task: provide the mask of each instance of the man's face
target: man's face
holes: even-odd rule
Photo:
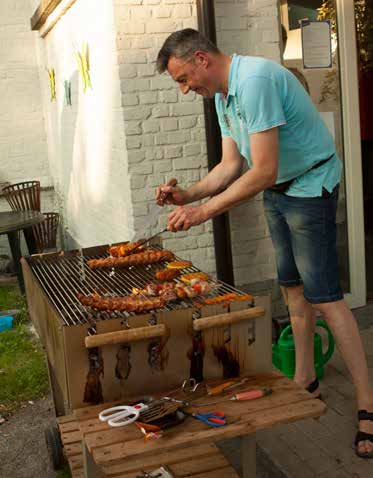
[[[210,69],[208,68],[209,60],[208,56],[205,53],[200,55],[196,54],[188,59],[180,59],[175,57],[171,57],[168,63],[168,71],[174,81],[178,83],[181,91],[183,94],[187,94],[189,91],[193,91],[202,96],[209,98],[213,97],[216,91],[216,87],[212,78],[211,77]]]

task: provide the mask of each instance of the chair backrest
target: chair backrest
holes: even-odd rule
[[[2,191],[11,208],[15,211],[20,211],[29,210],[40,211],[40,181],[28,181],[10,185],[2,189]]]
[[[43,213],[45,218],[44,221],[32,227],[38,251],[40,253],[48,249],[56,249],[57,232],[59,221],[59,213],[51,212]]]

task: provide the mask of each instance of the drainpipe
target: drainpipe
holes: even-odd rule
[[[229,214],[225,213],[216,217],[212,220],[217,274],[217,278],[231,285],[234,285],[233,265],[232,256],[229,219]],[[213,169],[220,161],[222,153],[221,146],[221,134],[214,103],[214,99],[203,99],[208,162],[208,170]],[[198,30],[206,37],[216,44],[216,35],[214,5],[213,0],[197,0]]]

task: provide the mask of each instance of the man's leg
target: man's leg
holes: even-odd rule
[[[296,360],[296,365],[294,381],[303,388],[306,388],[309,384],[315,380],[314,355],[315,312],[312,306],[305,299],[303,293],[303,285],[299,286],[282,288],[285,301],[288,306],[291,322],[295,346]],[[319,393],[318,389],[312,394],[316,397]]]
[[[373,390],[370,385],[369,380],[367,363],[358,327],[355,319],[349,308],[344,300],[339,301],[319,304],[313,304],[314,308],[323,314],[325,320],[333,333],[337,346],[347,366],[352,378],[356,391],[358,409],[364,409],[373,413]],[[368,433],[373,433],[373,422],[365,420],[359,422],[359,429]],[[359,449],[363,452],[373,452],[373,443],[368,441],[360,442]]]

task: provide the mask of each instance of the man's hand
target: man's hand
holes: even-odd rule
[[[172,211],[168,217],[168,230],[174,232],[181,231],[185,231],[189,229],[193,226],[199,225],[209,219],[204,210],[203,205],[197,206],[181,206]]]
[[[177,179],[170,179],[167,183],[162,185],[157,188],[156,193],[156,203],[161,206],[165,205],[181,205],[186,204],[188,199],[188,195],[186,191],[182,189],[177,186]]]

